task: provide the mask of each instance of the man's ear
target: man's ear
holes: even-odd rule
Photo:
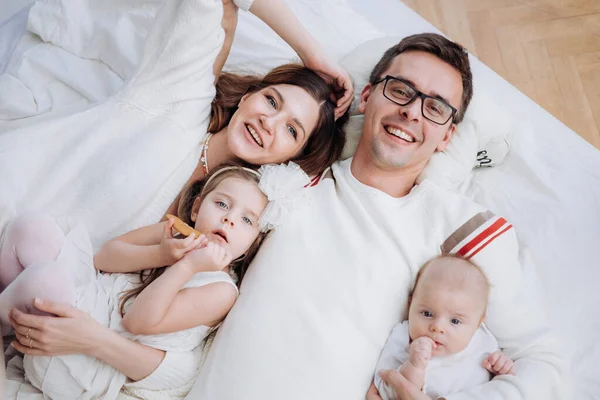
[[[373,89],[373,85],[369,83],[363,89],[359,98],[358,110],[359,112],[364,114],[365,109],[367,101],[370,96]]]
[[[190,217],[193,222],[196,222],[197,217],[199,209],[201,204],[201,199],[199,195],[194,201],[192,208],[191,216]]]
[[[438,145],[436,148],[437,151],[445,151],[456,130],[456,124],[452,122],[450,126],[447,130],[442,140]]]

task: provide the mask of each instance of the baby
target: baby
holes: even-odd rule
[[[514,374],[514,363],[499,350],[497,341],[483,323],[489,292],[489,283],[481,269],[464,258],[451,255],[442,255],[425,264],[417,275],[412,293],[409,297],[409,319],[395,326],[383,350],[376,369],[375,384],[383,400],[396,399],[396,393],[377,375],[380,370],[397,369],[404,377],[433,398],[457,392],[489,381],[491,375]]]

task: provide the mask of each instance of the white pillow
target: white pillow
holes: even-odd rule
[[[453,189],[465,180],[474,167],[490,167],[500,164],[508,152],[512,127],[511,119],[487,94],[477,91],[475,82],[474,95],[462,123],[458,125],[456,132],[445,152],[436,152],[417,180],[429,179],[446,188]],[[351,112],[351,117],[347,129],[347,143],[342,156],[344,158],[352,156],[359,141],[362,131],[363,117],[356,109],[362,89],[366,86],[371,71],[386,50],[399,42],[403,38],[394,36],[387,36],[364,42],[341,59],[341,64],[353,77],[355,85],[355,98]]]

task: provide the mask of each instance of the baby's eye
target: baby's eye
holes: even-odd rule
[[[422,311],[422,315],[428,318],[432,317],[434,315],[431,312],[427,311]]]
[[[214,202],[216,203],[218,207],[225,209],[229,208],[228,207],[226,203],[222,201],[218,201]]]
[[[452,320],[451,318],[451,322],[453,325],[457,325],[461,324],[461,321],[459,319],[453,318]]]
[[[253,224],[252,220],[250,218],[246,217],[242,217],[242,219],[244,223],[249,225],[252,226]]]

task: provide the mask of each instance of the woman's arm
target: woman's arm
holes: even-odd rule
[[[315,71],[335,87],[337,99],[336,118],[342,115],[349,107],[353,99],[353,85],[348,73],[335,62],[329,58],[319,43],[304,27],[283,0],[255,0],[249,10],[264,22],[292,47],[302,60],[305,66]]]
[[[163,351],[134,342],[101,325],[87,314],[76,308],[64,303],[56,303],[35,299],[34,304],[38,310],[57,315],[57,317],[32,315],[23,313],[16,309],[12,309],[10,317],[18,339],[12,344],[17,350],[27,355],[44,356],[75,354],[84,354],[97,358],[115,368],[134,381],[142,379],[151,374],[161,363],[165,355]],[[26,337],[28,331],[32,342],[29,348],[30,341]]]
[[[203,271],[218,271],[228,264],[229,259],[212,260],[212,254],[207,254],[216,248],[215,254],[220,250],[213,244],[209,244],[206,248],[194,251],[199,255],[195,264],[187,257],[167,269],[164,273],[141,292],[127,311],[123,321],[123,326],[132,333],[149,335],[175,332],[201,325],[212,326],[221,321],[230,310],[237,297],[237,292],[231,283],[224,282],[217,282],[196,288],[181,289],[195,273]],[[217,253],[214,258],[219,258]]]
[[[214,63],[213,69],[213,73],[216,81],[221,72],[224,65],[228,57],[234,38],[238,20],[238,7],[234,4],[233,0],[223,0],[223,16],[221,25],[225,33],[225,37],[223,46]]]

